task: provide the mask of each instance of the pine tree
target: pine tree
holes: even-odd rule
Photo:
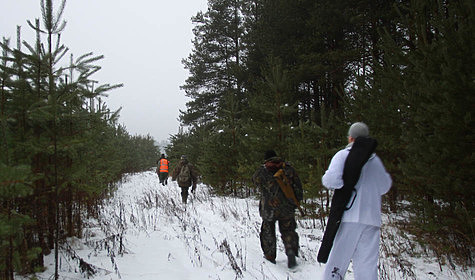
[[[452,249],[442,250],[438,245],[435,249],[441,254],[448,252],[465,260],[471,260],[471,249],[474,245],[473,221],[475,192],[471,187],[474,183],[471,170],[475,167],[472,157],[468,151],[472,150],[474,122],[470,112],[473,105],[475,88],[472,77],[473,54],[474,15],[469,12],[475,7],[472,1],[463,1],[455,3],[440,2],[436,4],[429,1],[418,1],[411,8],[410,15],[421,15],[408,25],[408,31],[416,35],[414,51],[402,56],[408,67],[404,80],[404,93],[401,97],[405,106],[402,111],[407,117],[400,140],[408,146],[405,152],[406,160],[400,164],[408,183],[414,188],[415,222],[422,222],[421,227],[440,243],[450,245]]]
[[[386,29],[382,47],[384,51],[384,64],[375,68],[375,75],[370,87],[361,87],[352,102],[351,109],[355,115],[361,115],[366,119],[371,120],[369,124],[382,144],[381,151],[396,184],[399,196],[410,201],[411,225],[412,232],[440,256],[456,257],[459,262],[471,264],[469,251],[473,248],[473,223],[472,219],[474,204],[473,179],[471,175],[473,164],[470,153],[474,126],[470,113],[473,100],[474,85],[471,76],[474,16],[468,11],[473,10],[473,3],[467,0],[455,3],[420,1],[399,4],[399,29]]]
[[[60,43],[60,33],[65,25],[61,18],[65,2],[61,2],[58,10],[54,11],[52,1],[42,1],[43,28],[38,20],[28,23],[36,32],[36,40],[33,45],[21,40],[19,27],[16,48],[11,48],[5,39],[1,45],[2,51],[0,67],[1,103],[0,136],[2,151],[0,159],[0,214],[1,239],[5,241],[0,248],[1,259],[0,268],[1,278],[13,279],[13,272],[28,273],[43,267],[43,254],[49,254],[53,247],[57,253],[66,236],[81,236],[82,222],[86,208],[90,211],[95,208],[103,195],[109,192],[111,184],[118,180],[123,173],[145,170],[151,167],[157,157],[157,149],[151,136],[130,136],[123,126],[117,125],[118,112],[111,112],[99,97],[120,85],[105,84],[90,88],[92,75],[101,69],[95,63],[103,58],[89,53],[75,59],[71,54],[68,65],[63,62],[69,49]],[[91,111],[88,102],[97,98],[99,105]],[[43,43],[43,34],[47,34],[47,43]]]

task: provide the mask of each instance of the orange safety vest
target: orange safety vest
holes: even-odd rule
[[[168,165],[169,161],[166,159],[160,159],[159,164],[159,171],[160,173],[164,172],[168,173]]]

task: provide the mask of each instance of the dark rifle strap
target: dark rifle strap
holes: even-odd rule
[[[354,191],[356,191],[354,188],[359,179],[363,167],[375,150],[378,142],[374,139],[367,137],[358,137],[354,142],[352,147],[345,161],[343,175],[344,186],[340,189],[336,189],[332,199],[329,217],[317,258],[318,262],[323,263],[327,262],[333,243],[335,237],[341,222],[344,211],[349,209],[352,205],[354,201],[352,202],[350,207],[346,208],[347,205]]]

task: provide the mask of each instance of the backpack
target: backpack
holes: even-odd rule
[[[179,186],[189,186],[191,183],[191,171],[189,165],[190,164],[185,164],[181,169],[177,177],[177,181]]]

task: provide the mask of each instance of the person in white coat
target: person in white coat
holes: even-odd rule
[[[336,279],[344,279],[346,272],[352,260],[355,280],[378,280],[378,274],[377,266],[379,255],[379,250],[381,219],[381,197],[391,189],[392,180],[377,154],[373,154],[362,168],[360,177],[355,187],[356,191],[347,206],[352,207],[344,212],[341,223],[335,238],[324,272],[323,280]],[[369,131],[368,126],[360,121],[351,125],[348,132],[348,143],[347,147],[337,152],[332,159],[328,168],[322,178],[322,184],[329,189],[338,189],[343,187],[344,183],[342,178],[345,161],[351,149],[353,143],[357,137],[369,137]]]

